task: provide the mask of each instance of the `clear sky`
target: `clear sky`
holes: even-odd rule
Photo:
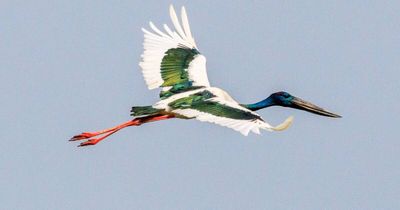
[[[399,136],[400,68],[400,3],[396,1],[215,1],[208,0],[194,1],[10,1],[0,2],[0,93],[1,97],[0,122],[0,209],[364,209],[400,209],[400,141]],[[274,107],[259,112],[270,124],[277,124],[290,115],[296,116],[293,125],[286,131],[245,137],[230,129],[196,121],[172,120],[125,129],[93,147],[79,148],[67,141],[70,137],[83,131],[93,131],[112,126],[130,119],[129,113],[131,105],[149,105],[157,101],[158,91],[148,91],[141,75],[138,65],[142,51],[143,36],[140,29],[151,20],[157,24],[170,23],[167,9],[171,2],[177,7],[186,5],[193,34],[200,50],[207,58],[209,80],[213,85],[224,89],[240,102],[249,103],[266,98],[270,93],[283,90],[342,115],[343,119],[330,119],[300,111]]]

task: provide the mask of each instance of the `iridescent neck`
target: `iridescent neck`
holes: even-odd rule
[[[274,101],[271,97],[269,97],[265,99],[256,103],[250,104],[242,104],[242,106],[246,107],[246,108],[251,110],[254,111],[265,108],[267,107],[276,105]]]

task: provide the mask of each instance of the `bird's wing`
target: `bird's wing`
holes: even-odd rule
[[[251,131],[257,134],[260,134],[259,129],[262,129],[272,131],[278,131],[283,130],[289,127],[293,119],[292,116],[276,127],[272,126],[267,123],[256,113],[241,106],[235,102],[226,100],[220,97],[217,97],[208,91],[206,90],[177,100],[170,103],[169,106],[172,110],[170,111],[176,114],[188,118],[194,118],[201,121],[214,123],[223,126],[233,129],[246,136]]]
[[[182,7],[181,14],[181,24],[172,5],[170,7],[170,14],[175,30],[171,30],[165,23],[164,26],[165,32],[160,31],[151,21],[149,26],[153,31],[151,32],[143,28],[144,36],[144,51],[142,55],[142,60],[139,64],[141,68],[144,79],[149,89],[154,89],[163,86],[163,90],[160,96],[181,92],[194,87],[206,87],[210,86],[206,71],[206,58],[201,54],[197,48],[193,37],[191,33],[186,12],[184,7]]]

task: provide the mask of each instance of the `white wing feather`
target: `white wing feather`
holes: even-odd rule
[[[183,28],[187,37],[188,40],[193,43],[193,45],[197,48],[192,35],[191,32],[188,19],[187,14],[185,8],[186,7],[182,7],[181,13],[182,19]]]
[[[162,60],[168,50],[172,48],[185,47],[190,49],[197,48],[191,32],[185,8],[183,6],[181,15],[183,27],[183,29],[172,5],[170,7],[170,16],[175,29],[175,31],[171,30],[168,26],[164,24],[163,27],[165,29],[166,33],[157,28],[152,22],[148,23],[153,32],[151,32],[143,28],[141,29],[144,33],[144,51],[142,55],[142,60],[139,64],[141,68],[144,79],[149,89],[154,89],[160,87],[164,82],[162,78],[160,69]],[[206,86],[210,86],[207,76],[206,69],[206,58],[202,55],[196,55],[190,64],[187,70],[189,73],[189,78],[194,84],[192,85]]]
[[[267,130],[272,131],[272,126],[271,126],[264,122],[260,120],[241,120],[233,119],[222,117],[217,116],[207,113],[192,109],[178,109],[171,111],[173,112],[189,118],[194,118],[200,121],[214,123],[222,126],[227,127],[239,132],[244,135],[247,136],[251,130],[255,133],[259,134],[259,128]]]
[[[180,24],[177,16],[173,6],[171,4],[170,6],[170,16],[174,26],[178,33],[182,38],[183,39],[187,38],[186,37],[186,34],[184,33]]]

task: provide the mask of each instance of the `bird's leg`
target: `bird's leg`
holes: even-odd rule
[[[87,141],[81,143],[79,146],[83,146],[94,145],[103,140],[109,136],[122,129],[126,127],[133,126],[138,126],[144,123],[174,118],[176,116],[170,115],[154,115],[156,116],[139,117],[116,126],[111,128],[96,132],[85,132],[79,135],[77,135],[71,138],[70,141],[74,141],[79,140],[88,139]],[[89,138],[100,135],[102,134],[106,134],[105,135],[99,138],[94,138],[90,139]]]
[[[95,132],[84,132],[78,135],[73,136],[70,140],[70,141],[74,141],[86,139],[103,134],[108,133],[113,131],[118,130],[125,127],[133,125],[136,121],[135,120],[137,119],[133,119],[121,124],[114,127],[110,128]]]

